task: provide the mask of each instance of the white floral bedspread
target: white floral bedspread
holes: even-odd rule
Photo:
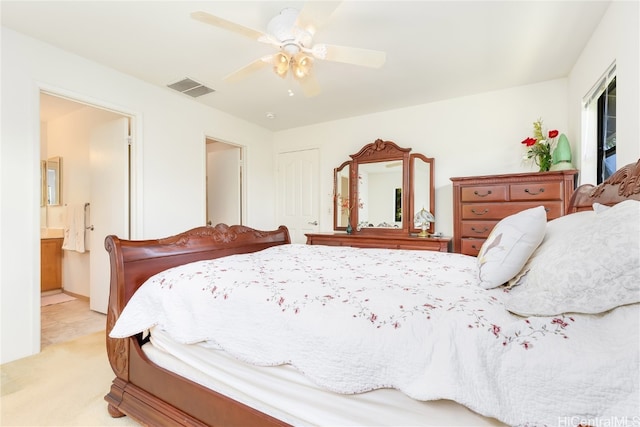
[[[613,419],[640,423],[639,360],[640,311],[637,304],[621,307],[603,315],[570,315],[522,318],[511,314],[503,308],[504,287],[488,291],[477,286],[475,258],[451,253],[298,245],[282,245],[256,253],[203,261],[167,270],[151,278],[134,295],[109,335],[115,338],[128,337],[157,325],[181,343],[199,343],[219,347],[240,359],[257,365],[291,364],[321,386],[340,393],[355,393],[391,386],[418,400],[452,399],[485,416],[494,417],[510,425],[576,425],[579,420],[593,425]]]

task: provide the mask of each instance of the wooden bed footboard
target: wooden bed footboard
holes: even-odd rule
[[[116,376],[109,392],[105,397],[110,415],[114,417],[128,415],[143,424],[153,426],[174,425],[204,426],[287,425],[280,421],[170,372],[152,363],[143,353],[139,338],[113,339],[107,335],[106,342],[108,359]],[[199,227],[168,238],[153,240],[124,240],[112,235],[105,237],[105,247],[110,257],[110,292],[107,316],[107,333],[111,330],[128,301],[139,287],[151,276],[172,267],[200,260],[217,258],[234,254],[255,252],[269,247],[290,243],[288,228],[282,226],[272,231],[262,231],[243,226],[219,224],[214,227]]]

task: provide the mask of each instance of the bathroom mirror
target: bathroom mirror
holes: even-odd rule
[[[40,171],[41,189],[40,206],[42,207],[46,206],[47,200],[47,186],[46,182],[47,168],[47,164],[46,160],[41,160],[40,165]]]
[[[46,197],[48,206],[57,206],[61,205],[61,175],[62,161],[61,157],[52,157],[46,160]]]

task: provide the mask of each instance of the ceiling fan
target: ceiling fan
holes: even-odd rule
[[[379,68],[384,64],[386,57],[385,52],[358,48],[316,43],[311,43],[316,29],[326,21],[340,2],[328,2],[310,1],[299,11],[293,8],[285,8],[268,23],[266,33],[243,26],[203,11],[193,12],[191,18],[233,32],[260,42],[270,44],[277,48],[277,52],[262,57],[235,71],[223,79],[229,82],[236,82],[265,67],[271,66],[276,74],[283,78],[290,74],[300,83],[305,96],[312,97],[321,92],[313,68],[315,59],[339,62],[361,66]]]

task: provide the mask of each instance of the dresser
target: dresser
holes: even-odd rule
[[[453,213],[454,225],[453,252],[476,256],[485,240],[493,228],[501,219],[523,210],[543,205],[547,212],[547,221],[568,214],[568,204],[576,184],[577,170],[562,170],[564,171],[542,172],[451,178],[453,186]]]
[[[401,235],[362,233],[349,234],[343,233],[315,233],[313,234],[306,234],[307,238],[307,244],[312,245],[343,246],[366,248],[408,249],[413,250],[427,250],[445,252],[450,251],[451,237],[418,237],[414,235]]]

